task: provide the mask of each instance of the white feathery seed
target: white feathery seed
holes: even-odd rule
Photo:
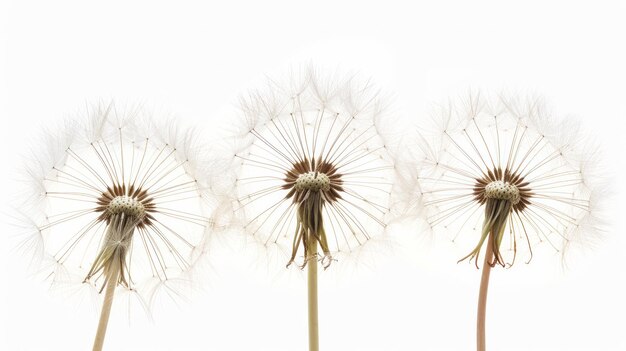
[[[33,226],[26,245],[43,256],[41,260],[54,283],[64,284],[83,283],[102,290],[105,284],[104,273],[113,251],[119,253],[122,269],[118,283],[122,287],[150,296],[158,290],[188,274],[203,251],[210,228],[208,209],[210,205],[198,160],[201,151],[189,133],[171,124],[158,124],[149,111],[136,107],[121,108],[112,103],[92,106],[86,114],[69,122],[56,134],[51,134],[42,152],[35,152],[36,158],[27,168],[32,181],[31,194],[25,208],[30,208]],[[122,243],[123,252],[115,248],[112,243]]]
[[[467,258],[476,261],[489,230],[483,223],[494,223],[492,216],[502,216],[502,235],[498,236],[495,251],[497,262],[502,265],[512,265],[519,249],[526,251],[525,262],[531,261],[534,246],[548,247],[562,255],[571,244],[581,244],[596,236],[599,225],[596,202],[598,192],[595,148],[590,146],[571,120],[564,122],[554,120],[539,99],[520,100],[501,97],[489,99],[476,94],[465,100],[444,106],[433,119],[434,126],[421,126],[413,164],[405,170],[409,180],[404,185],[416,200],[415,208],[420,209],[421,217],[434,234],[446,236],[461,246],[477,245]],[[507,201],[508,205],[497,206],[497,201]]]
[[[281,85],[271,81],[267,90],[251,92],[241,103],[244,123],[233,139],[238,141],[231,159],[226,161],[234,171],[227,186],[233,195],[231,229],[248,233],[263,247],[278,247],[280,252],[291,252],[290,264],[297,258],[304,266],[309,259],[302,244],[308,230],[324,232],[316,237],[321,249],[322,263],[325,268],[341,253],[349,253],[384,232],[392,216],[390,195],[395,176],[395,161],[389,150],[388,135],[382,131],[381,119],[384,115],[384,107],[376,90],[369,82],[361,83],[355,77],[325,76],[310,69],[292,75],[290,84]],[[303,222],[310,219],[315,229]]]

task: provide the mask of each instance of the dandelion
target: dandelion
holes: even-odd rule
[[[477,328],[477,350],[485,350],[485,313],[490,269],[495,266],[509,267],[514,265],[519,249],[526,251],[525,262],[529,263],[533,256],[533,246],[541,244],[561,253],[584,234],[592,234],[595,226],[594,204],[594,187],[589,183],[591,163],[587,153],[580,153],[583,142],[574,125],[569,122],[556,123],[550,119],[541,102],[535,99],[524,102],[501,98],[494,103],[487,102],[475,94],[462,104],[443,109],[436,136],[421,136],[420,145],[423,156],[416,176],[425,219],[434,232],[447,232],[455,242],[461,235],[474,233],[470,238],[475,241],[473,249],[459,261],[474,261],[477,268],[480,254],[484,252],[478,307]]]
[[[394,164],[380,130],[381,104],[371,84],[360,84],[354,79],[322,78],[310,70],[304,76],[293,80],[290,88],[283,88],[271,82],[267,92],[253,92],[248,98],[242,99],[242,107],[247,125],[237,138],[243,142],[233,158],[235,172],[233,205],[235,217],[242,229],[264,245],[288,246],[289,258],[286,265],[297,264],[301,269],[308,268],[309,336],[310,350],[318,350],[317,281],[318,261],[324,269],[328,268],[340,252],[351,252],[385,230],[390,214],[390,194],[394,173]]]
[[[65,272],[79,275],[85,284],[92,286],[105,295],[93,349],[102,349],[114,294],[117,286],[134,291],[142,283],[165,283],[189,271],[201,251],[208,222],[202,211],[204,204],[202,187],[198,181],[197,165],[192,157],[198,152],[188,134],[171,125],[158,129],[139,108],[121,111],[112,103],[107,105],[99,105],[90,109],[88,119],[71,122],[59,135],[51,135],[45,149],[38,153],[37,162],[28,169],[34,181],[33,196],[36,203],[35,229],[27,245],[40,251],[53,263],[55,279],[65,279]]]

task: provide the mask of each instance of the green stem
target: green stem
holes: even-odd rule
[[[305,244],[308,245],[308,256],[306,259],[312,261],[307,263],[308,277],[308,316],[309,338],[309,351],[319,351],[319,334],[318,311],[318,307],[317,268],[317,242],[314,238],[309,236],[309,241]]]

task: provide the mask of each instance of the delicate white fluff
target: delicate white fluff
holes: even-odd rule
[[[102,289],[103,276],[99,274],[88,278],[88,272],[104,242],[107,223],[99,218],[103,212],[98,199],[116,183],[129,188],[131,184],[146,191],[149,199],[141,203],[130,195],[116,196],[105,208],[108,213],[141,213],[140,219],[151,217],[150,224],[135,228],[124,267],[129,279],[125,288],[146,292],[184,277],[189,273],[204,249],[210,227],[206,186],[208,177],[198,166],[202,151],[188,130],[155,120],[155,115],[138,106],[120,106],[111,102],[94,105],[70,120],[57,132],[45,134],[44,145],[35,149],[26,170],[30,177],[30,192],[22,207],[29,215],[31,226],[25,245],[47,265],[44,269],[55,283],[68,284],[80,282]]]
[[[383,137],[381,121],[386,115],[377,90],[371,83],[337,73],[325,75],[310,69],[291,71],[289,80],[285,84],[270,80],[267,88],[253,91],[240,100],[241,114],[237,131],[229,143],[233,147],[222,155],[232,173],[223,175],[230,179],[224,183],[224,192],[231,194],[231,200],[224,212],[231,229],[248,233],[263,247],[275,247],[284,254],[290,252],[296,229],[297,206],[287,196],[289,188],[285,189],[285,175],[298,159],[318,159],[330,155],[342,177],[341,199],[335,202],[327,201],[324,206],[323,219],[333,259],[340,253],[350,253],[372,239],[384,233],[388,224],[393,217],[391,194],[396,177],[395,162],[388,139],[398,140],[387,134]],[[302,173],[298,186],[302,185],[305,179],[321,181],[319,186],[304,187],[313,191],[329,190],[327,175],[320,175]],[[304,258],[300,251],[298,259],[301,263]],[[386,123],[394,123],[389,118]]]
[[[562,253],[573,244],[583,242],[596,236],[599,226],[597,201],[600,188],[598,184],[595,148],[591,147],[574,121],[554,119],[540,98],[523,99],[506,97],[484,98],[479,94],[471,94],[468,98],[440,106],[429,125],[420,125],[420,130],[415,137],[416,143],[410,148],[413,152],[411,161],[403,165],[403,186],[414,198],[413,208],[434,235],[444,235],[469,251],[481,236],[484,208],[476,199],[476,183],[491,170],[508,168],[518,173],[528,184],[531,194],[523,194],[530,203],[524,210],[511,212],[501,249],[503,253],[508,252],[507,263],[513,264],[516,253],[526,252],[522,259],[528,262],[537,248],[545,248]],[[509,197],[518,201],[519,191],[505,188],[505,195],[490,192],[490,196]],[[492,192],[495,185],[490,185],[486,189]]]

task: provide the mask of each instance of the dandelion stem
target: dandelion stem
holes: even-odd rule
[[[120,271],[119,260],[117,257],[113,257],[110,262],[111,262],[106,271],[106,291],[96,335],[94,340],[93,351],[101,351],[103,347],[105,337],[109,318],[115,290],[117,285]]]
[[[485,328],[486,306],[490,272],[492,267],[494,255],[492,238],[488,239],[482,271],[478,301],[477,324],[477,351],[486,351]],[[492,233],[489,235],[493,235],[493,231]]]
[[[308,315],[309,337],[309,351],[319,351],[319,339],[318,316],[318,299],[317,276],[317,241],[310,235],[307,244],[309,257],[307,258],[313,260],[307,264],[308,276]]]

